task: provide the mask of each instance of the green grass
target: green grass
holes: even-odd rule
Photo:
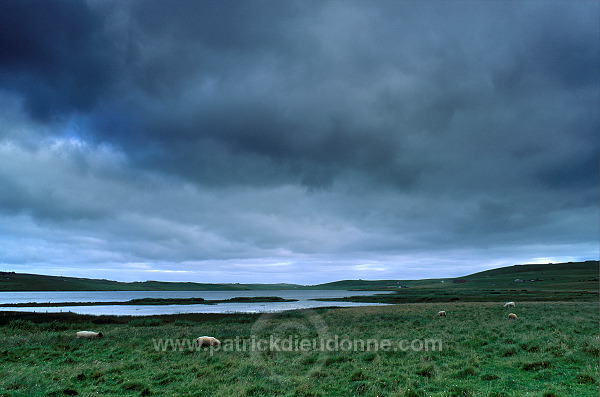
[[[143,317],[78,315],[71,313],[28,313],[0,312],[0,396],[150,396],[453,396],[598,396],[600,350],[598,292],[598,261],[570,264],[517,266],[492,270],[455,279],[403,281],[408,288],[390,288],[396,293],[360,299],[385,299],[401,305],[298,311],[262,315],[188,314]],[[271,336],[279,341],[279,345],[313,341],[315,346],[295,351],[249,351],[252,341],[268,341]],[[223,342],[222,350],[196,349],[185,344],[202,335],[213,335]],[[338,282],[329,288],[389,288],[390,280],[370,281]],[[441,341],[442,350],[397,349],[399,342],[411,344],[427,340]],[[356,349],[319,349],[319,340],[336,341],[343,343],[356,343]],[[103,331],[105,337],[98,340],[81,340],[74,337],[77,330]],[[510,322],[500,302],[517,301],[517,307],[509,309],[520,317]],[[163,352],[155,343],[169,339],[180,343],[176,349],[166,344]],[[368,341],[389,342],[391,349],[375,349]],[[438,310],[447,310],[448,317],[436,317]],[[515,282],[516,278],[537,281]]]
[[[79,316],[67,313],[39,314],[1,313],[0,318],[0,396],[62,396],[66,395],[141,396],[438,396],[598,396],[599,304],[591,302],[519,302],[511,310],[520,316],[517,321],[506,320],[507,310],[492,302],[427,303],[289,312],[265,315],[205,315],[197,314],[140,318]],[[302,351],[237,351],[234,345],[267,339],[272,335],[279,340],[335,341],[336,334],[339,341],[389,340],[393,348],[396,342],[432,339],[442,341],[442,351],[390,350],[365,350],[321,351],[313,349]],[[212,335],[224,342],[222,350],[196,349],[156,350],[153,341],[173,338],[183,341],[203,335]],[[85,329],[102,331],[106,337],[98,340],[75,339],[74,332]],[[436,317],[437,310],[447,310],[447,318]]]
[[[599,301],[599,292],[593,290],[589,291],[583,290],[570,291],[566,290],[560,291],[545,290],[511,289],[500,289],[496,290],[492,289],[457,289],[453,288],[443,289],[438,289],[417,288],[413,289],[402,289],[390,294],[379,294],[364,296],[355,296],[339,298],[328,298],[314,299],[320,301],[339,301],[394,304],[403,303],[444,302],[484,302],[531,301]]]

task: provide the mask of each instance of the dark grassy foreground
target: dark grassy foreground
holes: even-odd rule
[[[273,315],[208,315],[196,314],[142,318],[78,316],[66,313],[44,315],[9,313],[0,316],[0,396],[149,396],[544,396],[598,396],[599,310],[597,302],[517,302],[517,307],[509,310],[519,315],[518,321],[506,320],[508,312],[497,303],[428,303],[290,312]],[[356,351],[307,351],[277,352],[223,351],[244,341],[267,340],[271,334],[280,340],[329,340],[349,340],[390,340],[392,351],[366,351],[366,345]],[[155,348],[155,341],[173,337],[183,341],[203,335],[212,335],[224,341],[223,350],[176,348],[165,344],[165,351]],[[419,341],[434,339],[442,342],[442,351],[393,350],[402,339],[418,349]],[[103,331],[105,338],[98,340],[74,339],[75,330]],[[448,318],[436,317],[437,310],[447,310]],[[342,350],[349,346],[337,343]]]

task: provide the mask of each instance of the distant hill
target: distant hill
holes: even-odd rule
[[[523,283],[528,283],[528,287],[534,284],[539,287],[545,286],[555,288],[567,284],[580,283],[583,289],[597,289],[600,269],[598,261],[586,261],[584,262],[575,262],[544,264],[527,264],[504,267],[483,271],[460,277],[452,278],[409,280],[345,280],[317,285],[313,288],[326,289],[374,289],[425,288],[459,288],[464,284],[471,288],[479,284],[483,286],[506,287],[517,287]]]
[[[548,289],[558,290],[565,289],[599,290],[599,275],[600,269],[598,261],[587,261],[585,262],[573,262],[550,264],[532,264],[518,265],[494,269],[475,273],[460,279],[472,284],[490,285],[496,287],[515,287],[527,285],[527,288]]]
[[[598,301],[600,288],[599,275],[600,270],[598,261],[550,264],[530,264],[505,267],[479,272],[462,277],[442,279],[413,280],[397,282],[390,280],[370,281],[352,280],[329,283],[328,286],[370,287],[377,285],[393,293],[339,298],[317,299],[323,301],[339,301],[398,304],[402,303],[443,302],[478,302],[535,301]],[[402,287],[394,288],[389,286],[395,282]]]
[[[599,283],[599,261],[594,261],[549,264],[524,264],[493,269],[455,278],[412,280],[345,280],[310,286],[294,284],[215,284],[205,283],[148,281],[127,283],[108,280],[39,275],[8,272],[0,272],[0,291],[141,291],[221,291],[316,289],[345,290],[397,290],[405,288],[449,289],[474,288],[516,288],[525,286],[529,289],[546,289],[559,290],[564,289],[597,290]]]
[[[5,272],[0,272],[0,291],[186,291],[253,290],[267,290],[294,289],[302,286],[293,284],[219,284],[184,282],[169,282],[151,281],[126,283],[103,279],[94,279],[54,276]]]

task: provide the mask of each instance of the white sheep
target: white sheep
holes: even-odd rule
[[[213,337],[207,336],[201,336],[196,339],[197,342],[200,347],[205,346],[211,346],[209,347],[216,346],[220,346],[221,342],[217,339]]]
[[[80,331],[76,333],[76,337],[78,338],[91,339],[96,339],[104,337],[102,332],[82,331]]]
[[[446,317],[446,311],[439,311],[437,314],[437,316],[441,316]]]
[[[517,306],[515,304],[515,302],[511,301],[512,302],[508,302],[504,304],[504,308],[513,307]]]

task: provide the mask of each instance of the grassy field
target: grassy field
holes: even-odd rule
[[[509,310],[520,316],[515,322],[507,319],[508,310],[497,303],[481,302],[427,303],[288,312],[268,315],[206,315],[196,314],[142,318],[77,316],[63,313],[42,315],[10,313],[0,315],[0,389],[1,396],[244,396],[588,396],[598,396],[598,361],[600,350],[598,304],[593,302],[521,302]],[[212,335],[224,342],[220,349],[188,347],[187,342],[201,335]],[[75,339],[74,335],[77,330],[102,331],[106,337],[96,340]],[[447,310],[448,317],[436,317],[437,310]],[[276,344],[260,349],[261,340]],[[440,342],[425,351],[427,341]]]
[[[393,294],[359,298],[403,304],[338,309],[328,308],[270,314],[185,314],[149,317],[76,315],[71,313],[32,313],[0,312],[0,396],[330,396],[487,396],[540,396],[599,396],[600,310],[598,304],[598,262],[551,265],[525,265],[491,270],[455,279],[417,280],[393,284],[389,281],[342,281],[329,288],[392,288]],[[194,338],[205,335],[215,336],[224,343],[219,349],[199,348],[193,345]],[[95,340],[75,339],[75,332],[80,330],[102,331],[105,337]],[[503,309],[502,302],[517,301],[516,308]],[[520,317],[514,322],[506,318],[512,311]],[[436,317],[438,310],[446,310],[447,317]]]
[[[485,301],[504,302],[513,300],[528,301],[580,301],[599,302],[599,291],[579,290],[571,291],[567,290],[559,291],[550,290],[512,289],[480,289],[476,288],[472,289],[452,288],[445,289],[423,288],[397,290],[393,293],[369,295],[365,296],[355,296],[340,298],[330,298],[314,299],[320,301],[340,301],[395,304],[402,303],[445,302],[487,302]]]

